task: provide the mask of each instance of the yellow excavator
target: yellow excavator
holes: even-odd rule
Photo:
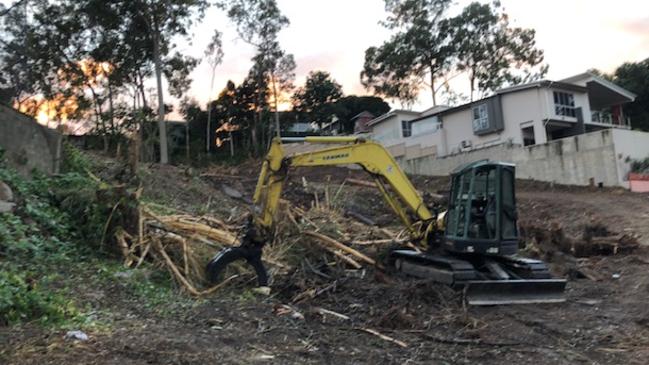
[[[260,286],[268,286],[268,276],[261,260],[262,247],[272,238],[273,227],[284,183],[291,167],[309,167],[347,165],[358,165],[373,178],[379,191],[407,229],[415,249],[406,246],[392,250],[389,255],[389,264],[398,271],[414,277],[429,279],[463,290],[465,301],[471,305],[486,305],[564,302],[565,279],[552,279],[546,265],[540,261],[517,256],[519,243],[515,194],[515,166],[509,163],[485,161],[479,161],[458,168],[451,175],[451,186],[448,206],[445,212],[427,206],[408,178],[388,151],[380,144],[357,137],[315,137],[275,138],[263,163],[253,198],[253,214],[239,245],[221,251],[207,264],[207,274],[211,281],[218,281],[221,272],[232,261],[244,259],[255,268]],[[295,142],[332,145],[318,150],[289,155],[285,153],[283,144]]]

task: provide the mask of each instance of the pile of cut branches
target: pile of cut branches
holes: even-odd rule
[[[213,293],[238,277],[253,280],[253,273],[242,261],[228,266],[224,281],[213,287],[209,287],[205,275],[205,268],[210,259],[218,252],[227,247],[238,244],[238,234],[243,228],[248,217],[244,215],[233,219],[225,220],[210,216],[196,216],[176,211],[169,215],[170,208],[137,201],[137,228],[125,229],[119,226],[113,230],[116,246],[123,257],[125,267],[136,268],[148,261],[167,270],[181,287],[193,296],[203,296]],[[270,269],[271,276],[298,268],[305,256],[316,256],[324,266],[356,270],[369,266],[381,268],[377,258],[381,250],[389,244],[397,242],[403,243],[405,239],[391,231],[368,224],[367,220],[355,218],[324,199],[321,203],[305,209],[292,205],[289,201],[281,200],[280,215],[276,220],[275,235],[272,242],[265,248],[263,260]]]

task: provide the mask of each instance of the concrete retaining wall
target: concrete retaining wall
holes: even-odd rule
[[[62,137],[60,133],[40,125],[32,118],[19,112],[8,106],[0,104],[0,147],[4,152],[5,157],[8,163],[24,175],[28,175],[35,169],[48,174],[58,173],[61,154]]]
[[[561,139],[544,144],[525,147],[514,144],[501,144],[455,155],[440,158],[424,157],[399,161],[406,173],[435,176],[448,174],[457,167],[463,164],[485,159],[515,163],[517,168],[517,177],[565,184],[578,185],[601,184],[605,186],[626,186],[618,174],[618,162],[613,135],[614,131],[609,129],[600,131]],[[645,142],[649,143],[649,136]]]
[[[617,166],[621,186],[630,187],[628,179],[628,175],[631,169],[631,160],[643,160],[649,157],[649,133],[637,131],[618,129],[612,130],[615,147]]]

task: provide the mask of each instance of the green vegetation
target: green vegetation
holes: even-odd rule
[[[637,173],[649,174],[649,157],[648,157],[643,160],[632,160],[631,163],[631,171]]]
[[[74,323],[84,320],[77,308],[64,294],[65,290],[56,290],[57,277],[56,272],[47,269],[51,267],[63,266],[72,262],[78,248],[68,242],[78,236],[73,227],[71,217],[52,204],[48,198],[52,180],[39,175],[30,181],[26,180],[4,166],[0,165],[0,180],[8,184],[13,190],[17,198],[18,205],[15,212],[0,214],[0,324],[8,324],[36,320],[44,324],[63,324],[69,321]]]
[[[0,326],[31,322],[36,322],[48,326],[64,327],[97,325],[93,318],[84,314],[93,310],[72,299],[79,291],[117,282],[135,298],[142,299],[146,306],[161,313],[175,307],[162,305],[166,303],[175,303],[173,283],[166,272],[145,269],[137,270],[127,270],[116,260],[109,259],[109,249],[101,250],[102,238],[110,236],[106,229],[108,220],[121,224],[126,218],[117,210],[111,214],[117,198],[111,195],[113,191],[89,175],[90,162],[78,151],[67,145],[64,165],[65,173],[55,177],[48,177],[35,173],[32,179],[26,179],[2,163],[0,155],[0,180],[9,185],[14,193],[17,205],[13,212],[0,214]],[[78,282],[78,277],[91,278],[82,283]]]

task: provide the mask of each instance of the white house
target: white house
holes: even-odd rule
[[[442,157],[505,143],[525,146],[543,144],[558,139],[582,134],[606,128],[630,129],[630,120],[624,115],[622,106],[634,100],[636,95],[602,78],[590,73],[584,73],[559,81],[543,80],[501,89],[495,92],[492,96],[456,107],[437,106],[422,112],[396,110],[370,121],[371,138],[385,145],[394,156],[401,160],[429,156]]]

